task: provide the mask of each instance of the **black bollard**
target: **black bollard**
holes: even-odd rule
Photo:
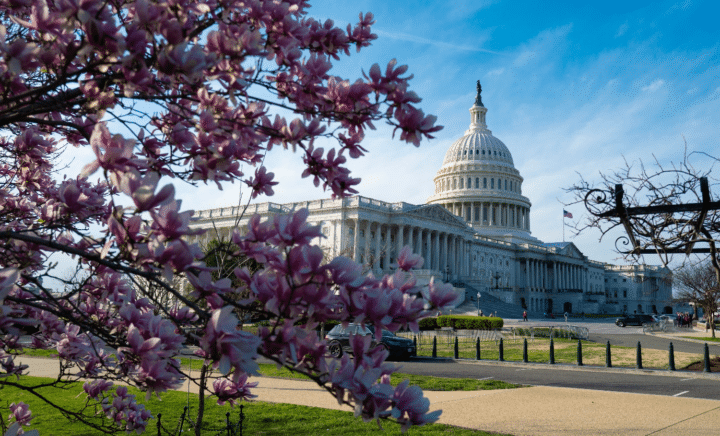
[[[528,363],[528,349],[527,340],[528,339],[524,338],[523,349],[523,361],[524,363]]]
[[[476,360],[481,360],[481,356],[480,341],[479,336],[476,340]]]
[[[674,348],[672,342],[670,342],[669,345],[669,369],[670,371],[674,371],[676,370],[675,366],[674,353]]]
[[[643,369],[642,362],[642,355],[641,344],[638,340],[637,346],[636,357],[636,368],[639,369]]]
[[[606,367],[610,368],[611,366],[612,368],[611,355],[611,346],[609,341],[607,341],[606,346]]]
[[[554,347],[554,342],[552,336],[550,339],[549,359],[549,364],[555,364]]]
[[[458,338],[456,335],[454,345],[454,358],[457,359],[459,358],[459,347]]]
[[[417,350],[417,337],[415,334],[413,337],[413,344],[415,349]]]
[[[161,436],[161,419],[162,413],[158,413],[157,416],[157,425],[156,423],[157,429],[157,435],[160,436]]]
[[[704,372],[711,372],[710,365],[709,349],[707,343],[705,343],[704,346]]]
[[[499,355],[498,360],[500,361],[504,361],[504,351],[503,338],[500,338],[499,343]]]
[[[437,357],[437,338],[435,335],[433,338],[432,355],[432,357],[435,358]]]
[[[582,346],[580,338],[578,341],[577,350],[577,365],[579,366],[583,366],[582,357]]]

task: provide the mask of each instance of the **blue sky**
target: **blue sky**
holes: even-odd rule
[[[390,202],[399,201],[421,204],[433,193],[433,177],[441,165],[446,150],[468,127],[476,80],[481,79],[489,129],[507,145],[524,180],[524,193],[532,202],[531,222],[533,235],[546,242],[562,241],[562,202],[570,199],[562,190],[583,176],[596,181],[598,172],[620,168],[624,159],[631,161],[657,159],[664,163],[680,159],[686,139],[689,149],[718,155],[720,134],[720,40],[717,25],[720,3],[712,1],[587,2],[490,1],[418,2],[355,1],[349,2],[315,1],[310,13],[317,18],[331,18],[340,26],[356,22],[359,12],[374,12],[378,41],[337,66],[335,74],[352,80],[377,61],[382,67],[394,57],[415,75],[410,85],[423,98],[422,109],[438,116],[438,122],[446,128],[419,148],[393,141],[389,129],[381,128],[369,134],[365,144],[371,153],[350,165],[356,176],[361,176],[360,194]],[[272,201],[283,202],[314,199],[330,196],[298,177],[300,156],[274,152],[268,159],[280,182]],[[615,261],[618,255],[612,252],[614,237],[598,245],[599,233],[589,232],[571,240],[569,230],[565,238],[574,242],[587,255],[598,261]],[[211,203],[186,202],[186,207],[200,208],[230,205],[238,195],[231,190]],[[585,215],[582,206],[569,207],[576,221]]]
[[[381,126],[365,138],[368,155],[350,164],[356,177],[362,177],[359,194],[386,201],[423,204],[433,192],[433,179],[449,146],[467,130],[476,81],[481,79],[489,129],[511,150],[516,167],[524,178],[523,193],[532,203],[531,222],[533,235],[546,242],[562,241],[562,202],[570,199],[562,190],[577,181],[581,172],[588,180],[596,180],[598,172],[621,168],[624,158],[633,163],[641,158],[667,163],[681,158],[685,140],[690,150],[720,155],[720,33],[717,29],[720,1],[484,1],[480,0],[430,1],[365,1],[341,2],[325,0],[312,2],[311,16],[332,19],[341,27],[356,22],[359,12],[373,12],[376,20],[374,31],[379,37],[371,46],[339,63],[332,73],[353,80],[377,62],[383,67],[393,58],[410,67],[412,88],[423,98],[422,109],[438,116],[438,124],[446,126],[434,139],[416,148],[392,139],[390,129]],[[329,193],[313,187],[311,181],[299,179],[302,156],[278,150],[268,156],[267,163],[279,182],[275,196],[258,201],[288,202],[330,197]],[[213,185],[195,190],[177,187],[185,209],[204,209],[237,204],[238,184],[219,193]],[[593,260],[614,261],[618,255],[612,252],[615,236],[598,245],[599,233],[588,232],[572,240],[568,231],[565,236]],[[576,221],[584,216],[583,207],[570,206]],[[720,194],[720,185],[710,189]]]

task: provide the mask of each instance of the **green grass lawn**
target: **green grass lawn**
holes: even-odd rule
[[[577,364],[577,340],[571,339],[555,338],[554,343],[554,352],[555,362],[559,364]],[[582,340],[582,362],[586,365],[605,366],[606,345]],[[549,363],[549,339],[536,337],[534,340],[528,339],[528,361],[536,363]],[[636,367],[636,347],[611,346],[611,358],[613,366],[622,367]],[[667,369],[669,365],[668,354],[666,350],[642,349],[643,368]],[[503,340],[503,357],[505,361],[514,361],[521,362],[523,358],[523,338]],[[481,341],[480,346],[480,359],[485,360],[499,360],[499,343],[495,341]],[[677,367],[683,367],[703,359],[700,348],[697,353],[687,353],[675,352],[675,362]],[[460,359],[476,359],[475,341],[461,341],[458,346]],[[454,340],[438,340],[437,345],[437,357],[454,357]],[[432,340],[427,337],[418,343],[418,356],[432,356]]]
[[[365,423],[350,412],[336,411],[310,407],[259,402],[245,402],[244,409],[243,435],[312,435],[316,434],[337,435],[362,435],[366,434],[393,435],[401,434],[399,425],[389,422],[382,422],[382,431],[375,422]],[[5,386],[2,390],[3,403],[22,401],[28,404],[35,417],[32,422],[31,429],[38,429],[41,435],[68,436],[87,436],[96,435],[97,431],[69,421],[54,409],[27,392],[15,387]],[[164,428],[175,428],[184,407],[190,403],[190,416],[194,415],[198,395],[173,391],[162,394],[160,401],[153,396],[148,402],[142,401],[155,417],[161,412]],[[74,383],[61,390],[48,387],[39,389],[41,393],[67,408],[79,409],[84,406],[86,395],[82,392],[82,383]],[[215,430],[224,426],[227,411],[231,413],[230,418],[232,422],[237,422],[239,414],[239,407],[219,406],[212,399],[206,403],[206,430],[208,434],[216,434]],[[469,430],[440,424],[412,428],[406,433],[410,435],[441,434],[466,435],[491,435],[485,432]],[[48,382],[50,379],[31,377],[22,377],[21,381],[26,387]],[[156,418],[152,418],[148,424],[145,434],[156,435]],[[131,388],[130,392],[144,401],[144,393]],[[98,420],[104,419],[99,415]],[[6,415],[7,410],[1,412]]]
[[[700,337],[684,336],[684,338],[697,340],[711,342],[720,342],[720,337],[713,338],[711,337]]]

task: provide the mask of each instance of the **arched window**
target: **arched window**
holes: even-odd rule
[[[486,189],[487,189],[487,178],[483,178],[483,188]]]
[[[472,179],[469,177],[468,176],[467,183],[467,189],[471,189],[472,187]]]
[[[476,177],[475,182],[475,189],[479,189],[479,179],[480,178]]]
[[[463,189],[464,180],[462,177],[459,181],[459,189]]]
[[[491,189],[494,189],[494,178],[491,178]]]

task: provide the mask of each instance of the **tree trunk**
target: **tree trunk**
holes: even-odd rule
[[[200,381],[198,403],[198,410],[195,425],[195,436],[201,436],[201,430],[204,412],[204,403],[205,389],[207,382],[207,374],[209,366],[207,364],[203,364],[201,368]]]

